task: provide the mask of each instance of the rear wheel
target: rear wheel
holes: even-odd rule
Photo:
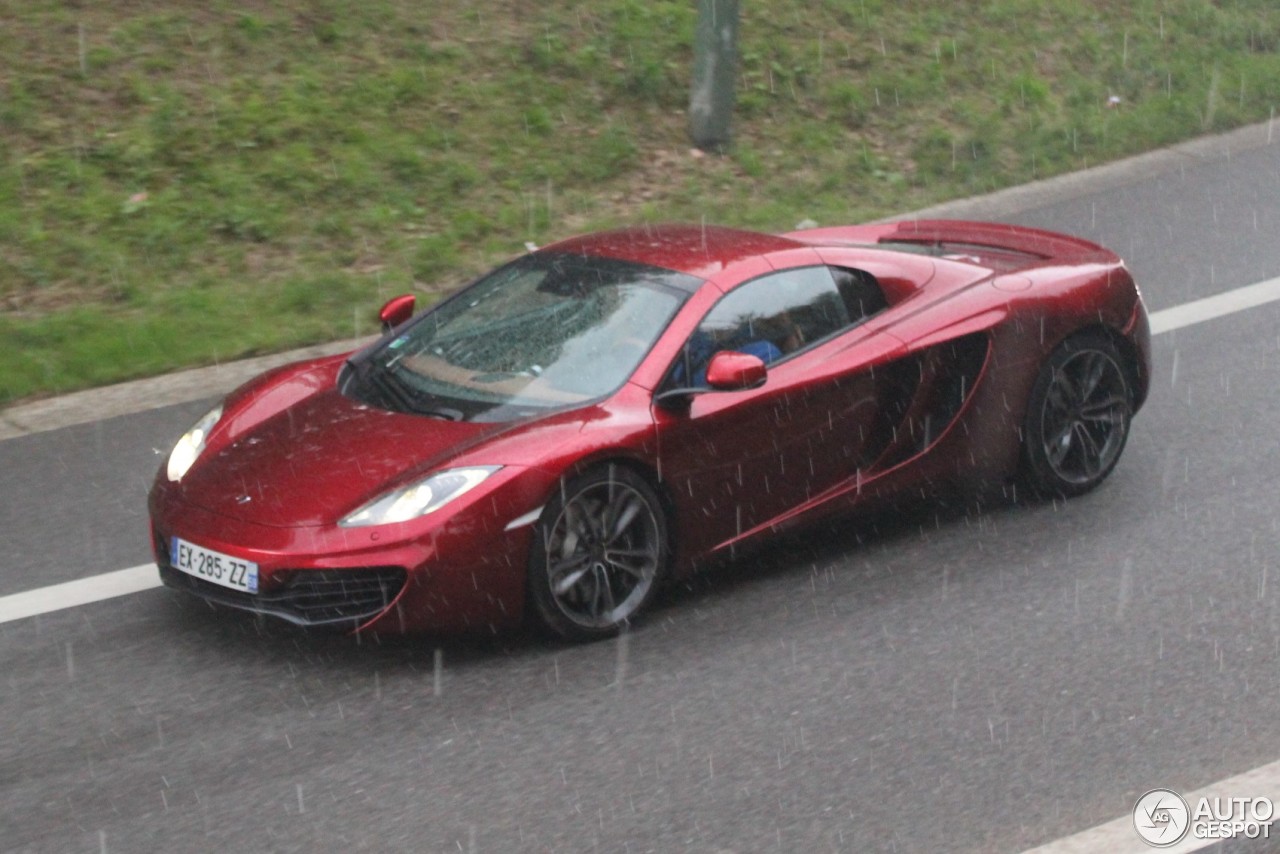
[[[530,559],[528,582],[533,608],[541,623],[556,634],[569,639],[588,640],[611,636],[630,623],[652,599],[668,561],[667,522],[658,496],[643,478],[623,466],[609,465],[568,481],[546,506],[539,521]]]
[[[1025,472],[1030,486],[1043,495],[1075,496],[1091,490],[1105,479],[1119,460],[1127,439],[1133,408],[1132,384],[1116,346],[1103,334],[1090,332],[1072,337],[1059,346],[1044,363],[1032,389],[1024,426]]]

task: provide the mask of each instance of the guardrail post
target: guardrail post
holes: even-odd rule
[[[689,132],[694,143],[699,149],[720,151],[729,143],[731,119],[734,102],[734,89],[737,70],[737,38],[739,14],[739,0],[698,0],[698,18],[695,34],[694,72],[689,111]]]

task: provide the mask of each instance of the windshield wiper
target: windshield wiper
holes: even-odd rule
[[[408,390],[394,376],[391,371],[382,366],[368,371],[366,378],[379,393],[385,403],[391,408],[410,413],[416,409],[413,399]]]
[[[451,421],[462,421],[465,413],[449,406],[438,406],[420,402],[417,395],[395,374],[392,363],[388,363],[385,367],[370,374],[371,379],[382,393],[385,399],[401,411]]]
[[[450,421],[462,421],[464,416],[460,410],[448,407],[421,407],[415,409],[414,413],[430,417],[434,417]]]

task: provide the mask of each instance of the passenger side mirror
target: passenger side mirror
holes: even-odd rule
[[[763,385],[767,378],[767,369],[763,360],[757,356],[734,351],[722,351],[715,354],[708,365],[706,376],[707,383],[713,390],[730,391],[750,389]]]
[[[383,333],[387,332],[408,320],[413,314],[416,302],[416,297],[410,293],[394,297],[386,302],[380,310],[379,315]]]

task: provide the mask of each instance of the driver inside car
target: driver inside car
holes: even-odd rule
[[[711,334],[701,329],[697,330],[685,345],[683,357],[672,372],[671,381],[675,386],[683,385],[687,371],[692,373],[694,387],[706,386],[707,368],[711,359],[719,351],[733,351],[756,356],[769,365],[804,345],[803,333],[786,312],[767,318],[749,318],[718,343]]]

